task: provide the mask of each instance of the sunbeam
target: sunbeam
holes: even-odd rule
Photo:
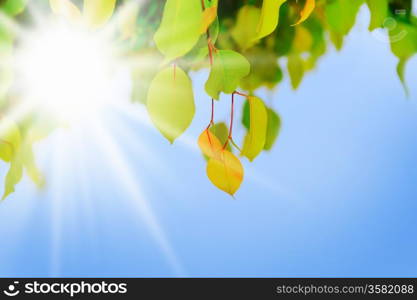
[[[138,10],[143,1],[131,1],[122,9],[118,10],[114,17],[102,30],[93,31],[83,27],[83,24],[70,22],[61,16],[46,14],[31,0],[27,9],[31,25],[27,27],[19,25],[12,19],[1,13],[0,22],[8,27],[16,36],[18,42],[13,61],[7,61],[11,65],[15,80],[11,89],[16,102],[8,112],[7,117],[16,122],[20,122],[33,114],[45,114],[58,120],[58,127],[47,159],[42,165],[47,165],[49,170],[47,187],[53,200],[50,213],[51,232],[50,261],[49,276],[59,276],[63,271],[62,258],[65,239],[64,233],[66,225],[77,226],[76,221],[81,213],[90,221],[85,229],[94,244],[95,236],[94,221],[95,213],[90,192],[90,182],[85,162],[89,159],[87,143],[103,150],[103,155],[107,163],[106,168],[110,170],[119,185],[127,191],[128,206],[139,215],[136,219],[145,224],[169,265],[176,276],[185,276],[185,270],[176,255],[154,213],[139,182],[107,125],[103,119],[102,111],[112,111],[113,115],[121,111],[128,111],[125,107],[129,101],[126,96],[126,104],[122,106],[120,93],[114,91],[114,79],[120,68],[135,66],[140,68],[145,64],[156,63],[156,60],[127,57],[123,60],[117,59],[124,50],[113,37],[121,22],[132,9]],[[145,144],[134,143],[136,149],[145,159],[149,169],[156,168],[163,170],[163,166],[153,152]],[[78,186],[79,198],[64,204],[66,185],[68,181]],[[123,131],[129,140],[136,140],[133,132],[121,129],[123,125],[114,124],[113,129]],[[145,116],[136,116],[141,123],[148,125]],[[66,223],[64,215],[71,216],[71,224]],[[0,125],[0,131],[6,124],[4,119]]]
[[[146,197],[141,189],[140,183],[134,180],[135,176],[133,172],[131,171],[129,163],[124,158],[123,153],[117,144],[112,139],[104,128],[104,125],[98,120],[92,125],[92,129],[94,132],[94,136],[99,144],[106,150],[104,154],[111,162],[110,166],[114,171],[118,178],[120,184],[124,186],[129,196],[125,199],[129,200],[129,204],[136,210],[141,217],[140,220],[146,224],[162,251],[163,255],[165,256],[175,272],[176,276],[184,276],[185,272],[168,241],[168,240],[163,230],[158,222]]]
[[[51,168],[50,180],[51,194],[54,200],[51,204],[51,212],[50,216],[51,228],[51,243],[50,276],[59,276],[61,268],[61,242],[63,237],[62,233],[64,229],[63,218],[64,193],[63,188],[65,180],[63,177],[66,171],[68,159],[74,159],[67,157],[71,152],[65,150],[67,145],[66,146],[67,140],[61,136],[58,136],[58,138],[52,147],[50,162]]]

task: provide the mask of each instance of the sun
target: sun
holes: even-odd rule
[[[38,108],[53,114],[57,118],[69,121],[93,113],[106,102],[106,89],[110,83],[112,69],[114,65],[110,42],[97,32],[88,30],[81,26],[62,21],[56,20],[40,26],[35,30],[26,34],[18,50],[16,61],[16,71],[19,84],[19,90],[24,92],[22,99],[30,104],[34,109]]]

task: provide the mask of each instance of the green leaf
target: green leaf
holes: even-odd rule
[[[207,36],[205,35],[201,35],[197,43],[190,52],[188,52],[184,58],[185,60],[190,62],[190,65],[198,65],[202,63],[206,63],[205,59],[206,59],[209,53],[208,47]],[[210,24],[209,31],[210,39],[213,46],[216,42],[219,34],[219,30],[220,24],[217,16],[211,25]]]
[[[249,74],[250,70],[250,65],[246,58],[240,54],[231,50],[218,50],[214,55],[214,62],[207,82],[205,86],[206,91],[213,99],[219,99],[220,91],[229,94],[234,92],[238,86],[241,79]]]
[[[298,55],[291,55],[288,57],[288,61],[287,66],[291,81],[291,85],[295,91],[299,86],[304,76],[304,71],[305,73],[304,66],[304,62],[302,58]]]
[[[226,144],[227,140],[228,140],[229,132],[228,126],[225,123],[221,122],[219,123],[217,123],[210,127],[210,131],[218,138],[222,145]],[[231,147],[229,142],[226,147],[226,151],[227,150],[231,151]]]
[[[294,19],[290,17],[292,10],[288,2],[285,2],[281,7],[279,15],[279,24],[271,42],[272,42],[275,54],[278,56],[285,56],[290,52],[294,37],[295,37],[295,28],[297,27],[291,26]]]
[[[405,69],[407,61],[407,58],[400,58],[400,59],[397,66],[397,73],[400,80],[404,89],[405,93],[408,98],[409,95],[409,89],[407,84],[405,80]]]
[[[242,79],[240,83],[240,87],[245,90],[253,92],[260,87],[264,86],[271,89],[276,86],[276,84],[282,80],[283,76],[282,71],[278,63],[278,59],[276,55],[272,52],[262,48],[258,46],[255,46],[245,52],[245,56],[246,56],[250,63],[251,69],[250,74]]]
[[[113,14],[116,4],[116,0],[84,0],[84,7],[83,12],[88,24],[92,27],[101,27],[110,19]]]
[[[246,156],[251,162],[264,149],[266,137],[267,125],[267,112],[263,102],[260,98],[252,96],[251,95],[248,99],[250,111],[249,115],[250,117],[250,126],[249,131],[244,140],[244,144],[241,155]]]
[[[315,63],[318,59],[320,57],[326,53],[326,40],[324,28],[319,20],[314,18],[309,18],[302,26],[307,28],[311,34],[313,40],[312,45],[310,51],[310,58],[306,60],[313,62],[309,65],[312,69],[314,67]]]
[[[171,143],[187,129],[194,117],[195,109],[192,85],[191,81],[184,71],[178,67],[173,66],[165,69],[158,73],[152,82],[149,89],[147,101],[147,106],[151,119],[159,130]]]
[[[389,11],[388,9],[389,7],[389,0],[366,0],[366,2],[369,8],[371,15],[371,19],[370,23],[369,28],[370,31],[375,30],[374,29],[383,27],[384,21],[387,19]]]
[[[355,23],[356,17],[360,7],[361,7],[365,0],[337,0],[329,2],[325,7],[325,10],[327,22],[331,35],[331,41],[335,44],[336,48],[340,50],[343,44],[344,36],[348,34],[352,28]]]
[[[336,1],[332,1],[326,5],[325,10],[326,15],[328,24],[331,30],[345,35],[349,33],[355,23],[357,13],[364,2],[364,0],[338,0]]]
[[[263,0],[261,14],[256,33],[256,39],[260,39],[272,33],[276,28],[278,24],[279,20],[279,12],[281,5],[287,0]]]
[[[231,33],[232,36],[242,50],[249,48],[254,45],[258,35],[258,25],[260,21],[261,15],[261,10],[254,6],[249,5],[245,5],[239,10],[236,23]]]
[[[391,49],[394,54],[399,58],[399,62],[397,66],[397,73],[400,80],[404,89],[406,96],[409,96],[409,89],[406,82],[405,77],[405,70],[407,61],[413,56],[417,53],[417,29],[415,25],[407,24],[401,21],[398,21],[395,28],[391,29],[389,32],[391,44]]]
[[[242,119],[242,123],[247,130],[249,130],[250,126],[250,105],[248,100],[246,100],[243,106]]]
[[[167,61],[173,60],[184,55],[190,51],[198,41],[201,34],[202,22],[202,7],[200,1],[180,0],[167,0],[165,6],[161,23],[154,37],[154,40],[159,51],[164,54]]]
[[[281,129],[281,119],[279,115],[274,111],[270,108],[267,108],[268,121],[267,123],[266,142],[265,140],[264,150],[268,151],[271,150],[275,143],[278,137],[279,133]]]
[[[23,12],[26,6],[27,2],[27,0],[2,0],[4,1],[0,1],[0,10],[10,16],[14,16],[19,14]]]
[[[391,44],[391,49],[394,54],[400,59],[411,58],[417,51],[417,25],[412,25],[405,23],[399,20],[396,24],[395,28],[393,28],[389,31],[389,35]]]

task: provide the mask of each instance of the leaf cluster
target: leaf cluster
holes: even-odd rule
[[[133,86],[132,101],[145,104],[154,125],[171,144],[192,124],[196,108],[193,90],[195,88],[189,75],[192,70],[208,69],[208,78],[204,85],[207,96],[207,104],[212,106],[212,115],[198,141],[202,152],[207,161],[207,174],[212,183],[220,189],[232,195],[239,189],[244,177],[243,166],[238,155],[252,161],[264,151],[270,151],[276,142],[282,126],[281,117],[273,108],[273,102],[267,106],[256,94],[260,88],[276,89],[287,75],[292,88],[297,89],[309,73],[317,67],[319,61],[332,46],[338,50],[342,49],[347,36],[355,24],[360,9],[365,5],[370,11],[369,31],[377,33],[389,42],[392,52],[398,59],[397,73],[408,94],[405,72],[407,62],[417,51],[417,18],[412,13],[412,0],[249,0],[245,1],[227,0],[154,0],[150,1],[120,0],[49,0],[51,12],[76,22],[84,22],[93,30],[100,30],[106,26],[116,26],[115,40],[122,53],[130,62]],[[6,195],[13,191],[13,187],[21,179],[22,169],[26,168],[37,183],[41,182],[32,154],[33,134],[39,130],[33,116],[24,121],[8,119],[7,112],[14,105],[13,96],[9,92],[14,79],[10,66],[15,45],[15,37],[5,24],[0,21],[0,94],[3,130],[0,130],[0,159],[10,163],[10,171],[6,178]],[[0,0],[0,11],[16,20],[25,14],[27,0]],[[230,94],[230,120],[215,121],[214,106],[222,94]],[[241,125],[246,131],[246,137],[238,143],[232,138],[237,102],[242,109]]]

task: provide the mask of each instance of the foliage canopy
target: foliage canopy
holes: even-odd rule
[[[232,195],[239,189],[244,177],[243,167],[238,156],[245,157],[252,161],[263,151],[270,151],[277,140],[281,127],[281,119],[278,113],[256,96],[257,90],[262,87],[273,89],[288,75],[293,89],[297,89],[308,72],[314,69],[331,44],[338,50],[342,48],[346,37],[354,26],[358,12],[363,6],[367,6],[371,15],[369,30],[380,32],[380,38],[385,37],[398,61],[397,73],[406,90],[405,71],[406,63],[417,51],[417,18],[412,13],[412,0],[154,0],[150,1],[120,0],[51,0],[38,1],[48,14],[53,14],[75,24],[83,24],[88,30],[99,31],[111,26],[113,30],[114,40],[124,56],[133,60],[131,70],[133,86],[132,101],[145,104],[155,126],[171,144],[191,125],[195,110],[192,79],[187,75],[191,71],[206,68],[210,72],[205,87],[207,94],[207,105],[212,106],[212,114],[197,143],[207,160],[207,176],[216,187]],[[53,117],[41,111],[33,111],[19,118],[13,118],[10,113],[20,94],[11,88],[16,80],[13,71],[13,58],[15,50],[19,45],[19,37],[10,25],[10,20],[24,26],[30,26],[32,22],[28,0],[0,0],[0,12],[7,18],[0,18],[0,108],[2,112],[0,126],[0,158],[11,165],[6,177],[3,199],[12,193],[24,170],[39,187],[43,186],[44,180],[35,163],[33,152],[34,143],[47,136],[57,125]],[[221,94],[231,94],[231,111],[229,125],[223,122],[215,122],[214,107]],[[233,130],[236,99],[242,104],[243,114],[241,125],[247,130],[247,135],[241,143],[233,141]]]

